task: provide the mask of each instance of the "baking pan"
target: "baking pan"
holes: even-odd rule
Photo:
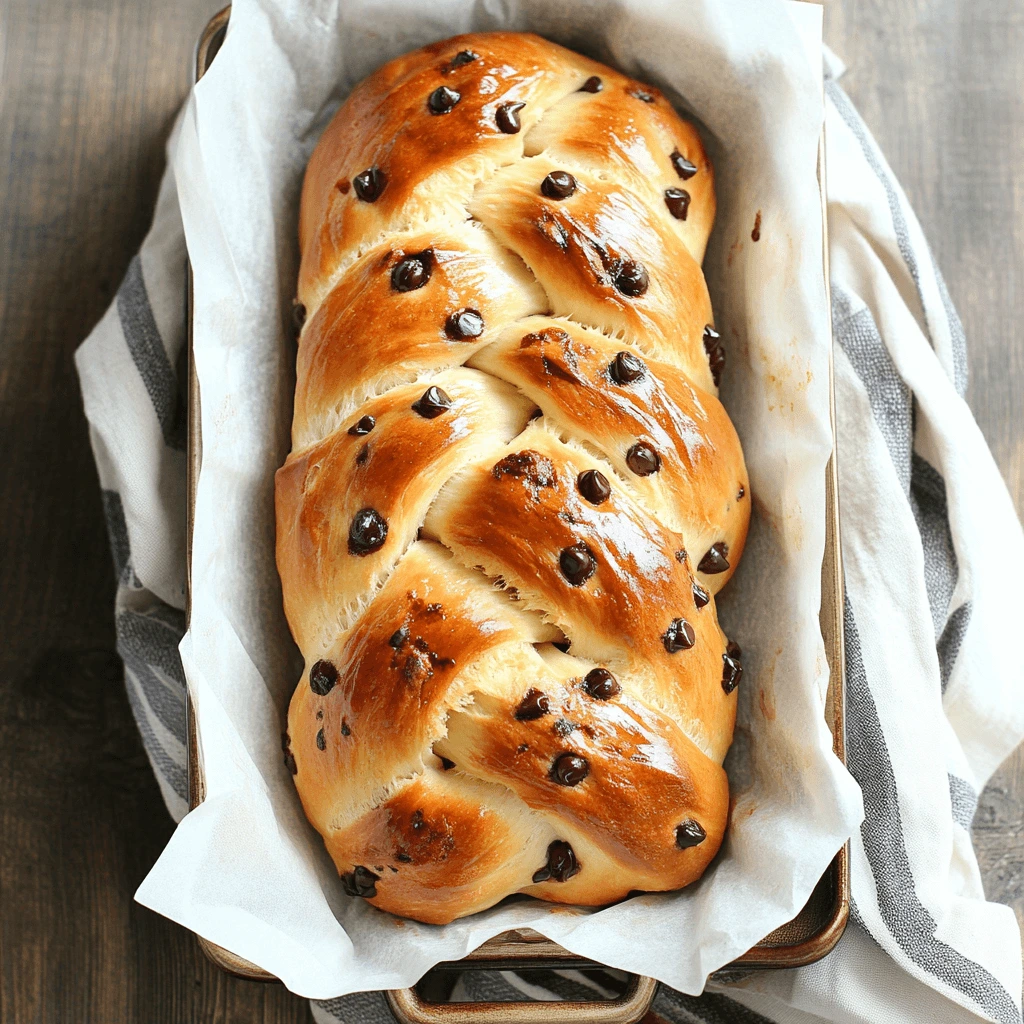
[[[416,987],[387,993],[392,1011],[402,1024],[551,1024],[570,1021],[576,1024],[633,1024],[646,1014],[657,985],[651,978],[633,977],[622,996],[612,1001],[541,1003],[431,1003]],[[817,961],[833,949],[845,929],[849,914],[850,879],[848,842],[836,855],[799,914],[719,972],[765,968],[793,968]],[[825,470],[826,521],[820,624],[831,675],[825,710],[836,756],[845,764],[845,669],[843,631],[843,577],[840,544],[836,447]],[[510,970],[528,968],[576,969],[600,966],[575,955],[529,928],[496,935],[459,961],[439,964],[435,971],[478,969]],[[191,597],[191,550],[196,488],[202,457],[199,410],[199,384],[192,359],[192,266],[187,272],[188,378],[187,535],[188,593]],[[203,76],[223,43],[230,14],[230,5],[212,17],[199,38],[195,58],[195,82]],[[208,958],[227,972],[249,979],[271,981],[278,979],[263,969],[200,936],[199,943]],[[205,798],[205,780],[190,698],[186,698],[190,810]],[[824,277],[827,300],[829,287],[824,151],[824,135],[819,144],[818,176],[822,206]],[[831,347],[829,365],[832,432],[835,440],[835,416]]]

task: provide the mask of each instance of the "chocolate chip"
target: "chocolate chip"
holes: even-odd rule
[[[727,645],[726,652],[722,655],[723,661],[722,687],[726,694],[731,693],[738,686],[742,676],[743,669],[740,660],[742,653],[738,645],[730,640]]]
[[[529,744],[524,743],[517,746],[517,753],[522,754],[529,750]]]
[[[525,107],[525,102],[509,102],[500,105],[496,111],[495,117],[496,123],[501,132],[508,134],[517,134],[521,129],[521,123],[519,115],[519,111]]]
[[[452,313],[448,317],[445,324],[445,331],[448,338],[455,340],[461,340],[479,337],[483,333],[484,323],[482,316],[477,310],[470,308],[465,308]]]
[[[689,192],[684,189],[678,188],[670,188],[665,190],[664,195],[665,202],[667,207],[674,218],[685,221],[687,219],[688,211],[691,198]]]
[[[364,556],[380,549],[386,541],[388,530],[388,523],[377,510],[368,507],[359,510],[354,516],[350,527],[348,539],[348,550],[352,555]]]
[[[492,467],[492,474],[495,480],[500,480],[505,476],[523,480],[536,492],[543,487],[554,487],[556,482],[554,467],[550,459],[535,451],[527,449],[504,457]]]
[[[701,844],[706,838],[706,831],[695,819],[687,819],[676,827],[676,845],[681,849],[687,849]]]
[[[696,608],[699,610],[706,606],[710,601],[710,594],[695,580],[692,584],[692,591]]]
[[[627,260],[619,264],[613,278],[615,287],[621,293],[629,297],[639,297],[647,291],[649,284],[649,277],[646,268],[639,261]]]
[[[646,103],[650,104],[655,102],[656,98],[651,92],[641,89],[630,90],[630,95]]]
[[[401,292],[406,292],[418,289],[427,283],[431,275],[433,259],[431,249],[423,252],[410,255],[401,260],[391,271],[391,285],[394,290]]]
[[[580,473],[577,479],[577,486],[582,496],[591,504],[600,505],[609,498],[611,492],[610,485],[607,479],[600,471],[591,469]]]
[[[376,881],[380,880],[380,876],[363,866],[356,866],[353,872],[341,875],[341,880],[344,891],[350,896],[370,899],[377,896],[375,885]]]
[[[348,179],[342,178],[336,184],[337,190],[342,194],[348,194],[351,188],[351,184]]]
[[[432,115],[446,115],[457,105],[461,98],[461,94],[457,91],[446,86],[440,86],[431,93],[427,101],[429,110]]]
[[[559,565],[562,572],[569,584],[575,587],[580,586],[590,578],[596,570],[596,561],[592,553],[586,545],[581,543],[562,549],[559,558]]]
[[[672,621],[662,638],[666,651],[671,654],[683,650],[693,648],[695,641],[695,633],[692,626],[685,619],[677,618]]]
[[[709,361],[709,366],[716,388],[719,384],[724,369],[726,360],[725,351],[721,343],[719,334],[710,324],[704,327],[703,338],[703,345]]]
[[[563,200],[573,195],[577,188],[577,182],[573,175],[564,171],[557,170],[549,173],[543,180],[541,184],[541,192],[550,199]]]
[[[316,718],[318,720],[322,720],[324,716],[323,708],[317,709]]]
[[[409,854],[403,851],[398,851],[395,855],[396,860],[402,863],[411,863],[413,859]]]
[[[602,79],[595,75],[588,78],[578,90],[589,93],[598,93],[602,91],[603,87]]]
[[[675,559],[682,564],[686,564],[688,557],[688,552],[684,549],[678,549],[674,554]]]
[[[323,728],[321,728],[316,735],[316,742],[317,746],[320,751],[325,751],[326,747],[326,741]]]
[[[626,452],[626,462],[631,471],[642,478],[657,472],[660,468],[660,456],[651,446],[644,442],[637,442]]]
[[[646,375],[646,366],[640,358],[630,352],[620,351],[614,358],[609,367],[609,373],[612,379],[620,384],[626,385],[641,379]]]
[[[550,707],[549,697],[541,691],[535,688],[530,688],[521,700],[514,713],[515,719],[521,721],[530,721],[535,720],[549,713]]]
[[[362,436],[371,432],[374,428],[376,423],[375,418],[371,415],[365,415],[356,423],[348,429],[347,433],[356,436]]]
[[[741,484],[738,489],[736,497],[737,500],[742,500],[746,494],[745,487]]]
[[[293,300],[292,311],[293,323],[295,328],[296,334],[300,333],[306,319],[307,313],[305,305],[297,300]]]
[[[450,61],[449,66],[453,69],[472,62],[480,58],[477,54],[470,50],[463,50],[456,54]]]
[[[408,625],[403,625],[396,630],[391,636],[388,641],[389,646],[396,650],[401,648],[409,639],[410,635],[410,631]]]
[[[533,874],[533,882],[538,883],[550,880],[564,882],[579,873],[581,867],[570,844],[560,840],[555,840],[549,844],[547,852],[547,864]]]
[[[698,566],[699,571],[706,574],[716,574],[724,572],[729,569],[728,554],[729,550],[728,545],[725,541],[718,541],[711,546],[701,560]]]
[[[327,660],[319,660],[311,667],[309,675],[309,684],[312,691],[319,696],[325,696],[331,691],[338,681],[339,674],[335,665]]]
[[[411,825],[414,831],[421,831],[425,826],[423,810],[417,809],[412,814],[410,818]]]
[[[621,693],[621,687],[616,678],[610,671],[602,667],[597,667],[588,672],[583,681],[583,688],[588,695],[599,700],[607,700]]]
[[[671,163],[678,176],[686,181],[697,173],[698,168],[685,157],[676,148],[670,156]]]
[[[444,771],[449,771],[457,766],[454,761],[442,755],[438,755]]]
[[[284,754],[283,762],[293,776],[297,774],[297,764],[293,754],[289,749]]]
[[[370,450],[370,445],[368,443],[363,445],[359,452],[358,452],[355,460],[356,464],[362,466],[368,461]]]
[[[343,736],[348,737],[351,733],[351,729],[347,722],[347,720],[343,719],[341,727],[341,732]]]
[[[383,192],[388,182],[387,174],[375,165],[354,176],[352,183],[357,197],[364,202],[371,203],[375,202]]]
[[[425,419],[433,419],[448,411],[452,406],[452,400],[444,390],[436,386],[430,386],[417,401],[413,403],[412,409]]]
[[[590,770],[588,762],[580,756],[567,752],[561,754],[554,760],[551,770],[551,777],[558,783],[565,786],[575,786],[581,783],[587,776]]]

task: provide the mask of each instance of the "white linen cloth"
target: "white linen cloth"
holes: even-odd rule
[[[704,995],[691,998],[661,987],[654,1009],[668,1021],[890,1022],[1021,1021],[1021,946],[1016,920],[1010,908],[986,902],[969,832],[978,792],[1024,735],[1024,667],[1005,650],[1023,609],[1015,584],[1024,575],[1024,541],[1009,494],[964,400],[967,360],[963,331],[917,220],[875,143],[835,79],[841,66],[826,53],[826,134],[843,552],[845,561],[849,768],[863,791],[866,819],[852,842],[853,916],[839,947],[823,961],[802,969],[713,978]],[[166,171],[151,230],[109,310],[76,355],[118,577],[115,616],[129,699],[168,808],[177,821],[187,811],[184,682],[177,646],[184,629],[184,240],[173,173]],[[621,979],[605,973],[466,972],[455,995],[488,999],[583,998],[613,992]],[[316,1020],[371,1024],[392,1019],[380,993],[362,993],[313,1005]]]

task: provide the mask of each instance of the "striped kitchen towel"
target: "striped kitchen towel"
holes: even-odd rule
[[[826,53],[826,135],[843,549],[845,564],[849,768],[863,791],[866,818],[852,842],[853,919],[834,953],[808,968],[713,978],[700,998],[660,988],[654,1013],[667,1022],[949,1022],[983,1020],[1021,1022],[1021,946],[1017,923],[1010,908],[986,902],[969,832],[979,790],[1024,736],[1024,664],[1005,655],[1005,637],[1015,635],[1023,611],[1016,582],[1024,576],[1024,540],[1008,493],[964,398],[968,365],[963,331],[919,224],[877,146],[837,82],[838,63]],[[118,581],[115,616],[129,699],[169,811],[177,820],[187,811],[184,682],[177,646],[184,629],[184,241],[173,174],[166,171],[151,231],[129,268],[116,300],[76,355],[107,516]],[[450,998],[501,1000],[606,998],[620,990],[624,979],[612,971],[463,973]],[[392,1020],[381,993],[362,993],[313,1005],[316,1021],[373,1024]]]

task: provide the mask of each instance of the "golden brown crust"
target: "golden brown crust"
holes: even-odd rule
[[[700,265],[715,213],[713,173],[699,137],[657,90],[535,36],[494,32],[445,40],[394,60],[355,88],[310,158],[301,198],[299,301],[308,312],[299,342],[292,453],[276,476],[277,558],[288,622],[307,663],[289,708],[285,755],[308,818],[322,834],[347,892],[392,913],[440,924],[483,909],[518,891],[562,903],[601,905],[640,890],[676,889],[699,877],[722,843],[730,804],[722,762],[732,737],[741,663],[718,624],[715,599],[742,554],[750,513],[749,485],[736,432],[716,396],[723,358]]]

